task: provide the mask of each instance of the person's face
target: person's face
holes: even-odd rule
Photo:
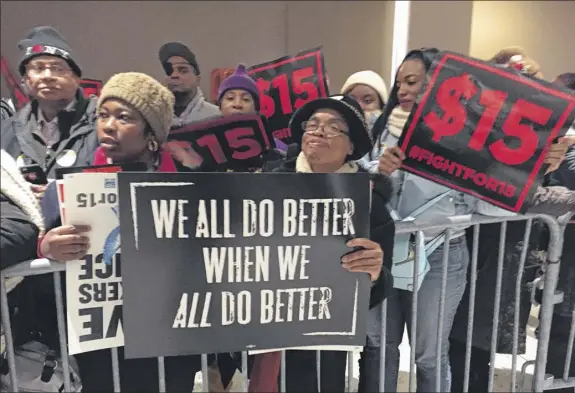
[[[79,78],[70,68],[66,61],[58,57],[42,55],[32,58],[26,66],[26,73],[24,77],[24,81],[28,88],[32,97],[37,99],[49,101],[71,101],[74,97],[79,86]]]
[[[250,93],[244,90],[238,89],[234,90],[228,90],[222,97],[220,104],[220,109],[223,115],[226,116],[233,114],[239,114],[252,113],[256,112],[254,99]]]
[[[320,109],[313,114],[302,126],[304,132],[302,140],[302,150],[307,159],[310,164],[331,165],[339,167],[345,162],[347,156],[353,152],[353,148],[349,136],[349,129],[346,123],[338,112],[331,109]]]
[[[406,111],[411,111],[420,92],[424,84],[426,71],[423,62],[418,59],[411,59],[404,62],[399,69],[396,82],[399,86],[398,93],[398,98],[401,108]]]
[[[200,82],[200,76],[196,74],[194,68],[183,58],[179,56],[174,56],[168,59],[168,63],[170,63],[172,68],[172,72],[167,79],[167,88],[173,93],[189,93],[194,91],[198,86]]]
[[[115,162],[141,161],[143,155],[149,152],[148,145],[153,136],[146,132],[146,122],[140,113],[131,105],[119,99],[111,98],[103,103],[98,113],[97,124],[97,135],[100,146],[108,158]]]
[[[382,105],[381,100],[378,93],[372,88],[366,85],[362,84],[357,84],[350,90],[348,94],[354,98],[361,106],[362,110],[366,113],[377,111],[381,110]]]

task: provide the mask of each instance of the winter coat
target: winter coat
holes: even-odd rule
[[[97,135],[95,131],[96,109],[97,97],[84,98],[83,90],[79,89],[76,94],[76,103],[71,110],[63,110],[57,115],[61,138],[60,142],[52,146],[50,154],[44,142],[35,133],[38,126],[37,116],[38,102],[34,99],[9,119],[2,121],[1,130],[1,147],[22,165],[28,165],[37,164],[41,166],[49,179],[55,179],[55,169],[60,167],[81,166],[90,165],[95,151],[98,146]]]
[[[0,153],[1,179],[0,183],[1,195],[1,252],[0,265],[2,269],[36,257],[36,246],[39,235],[44,232],[44,225],[39,205],[28,184],[20,173],[15,161],[3,149]]]
[[[16,163],[10,155],[2,150],[0,156],[1,177],[0,182],[1,225],[0,246],[0,265],[2,270],[22,262],[36,258],[36,246],[38,238],[44,231],[44,226],[38,203],[29,186],[20,173]],[[8,295],[8,304],[14,342],[19,344],[21,340],[21,333],[26,322],[18,311],[21,307],[22,295],[27,292],[23,289],[23,277],[12,277],[4,279]],[[4,339],[2,326],[2,346],[1,350],[4,354]]]
[[[385,299],[389,291],[393,286],[393,279],[390,272],[393,264],[392,257],[392,251],[394,246],[395,224],[391,217],[389,212],[386,207],[392,190],[392,185],[387,177],[380,175],[373,175],[372,178],[374,186],[372,194],[370,221],[370,239],[379,243],[384,253],[384,258],[382,272],[379,278],[372,286],[370,300],[370,308],[374,307]],[[296,163],[297,157],[290,156],[281,164],[271,172],[292,173],[296,173]],[[360,167],[359,171],[364,172]],[[295,150],[290,152],[294,154]]]

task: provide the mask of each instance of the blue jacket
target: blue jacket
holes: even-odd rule
[[[402,218],[406,218],[415,210],[430,200],[443,193],[450,193],[418,217],[426,220],[438,217],[448,217],[457,215],[470,214],[474,212],[477,199],[462,193],[443,186],[418,176],[400,170],[393,173],[391,177],[393,184],[393,194],[390,200],[390,205]],[[359,165],[370,173],[377,173],[379,158],[383,153],[386,146],[392,147],[398,144],[398,138],[390,133],[386,127],[375,142],[373,151],[358,161]],[[424,232],[427,240],[431,239],[438,235],[443,230],[430,230]],[[465,227],[457,227],[451,238],[459,237],[465,234]]]

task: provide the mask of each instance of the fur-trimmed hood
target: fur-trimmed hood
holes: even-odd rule
[[[44,223],[39,204],[36,198],[32,192],[29,183],[27,183],[21,174],[15,160],[5,151],[1,149],[0,154],[0,160],[1,176],[0,187],[1,193],[12,201],[17,205],[29,216],[31,220],[40,230],[40,235],[43,235],[45,230]]]

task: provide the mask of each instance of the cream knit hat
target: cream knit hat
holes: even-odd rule
[[[367,70],[363,71],[357,72],[350,76],[344,84],[341,90],[341,94],[347,95],[356,85],[361,84],[366,85],[370,87],[376,91],[380,97],[383,105],[385,105],[388,99],[387,87],[385,82],[380,75],[373,71]]]
[[[172,122],[174,103],[175,99],[172,93],[159,82],[150,76],[142,73],[132,72],[117,74],[110,78],[104,86],[100,95],[97,106],[98,111],[105,100],[112,98],[118,98],[134,106],[141,114],[150,126],[155,136],[157,143],[162,144],[166,139]]]

